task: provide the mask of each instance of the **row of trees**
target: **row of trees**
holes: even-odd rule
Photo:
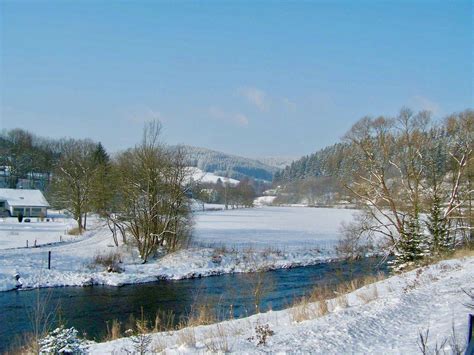
[[[15,129],[7,131],[0,132],[0,164],[3,174],[4,184],[10,188],[16,188],[20,179],[28,179],[35,182],[38,187],[46,188],[49,182],[54,165],[57,161],[61,153],[62,141],[55,140],[38,137],[31,133],[21,129]]]
[[[274,202],[276,204],[306,203],[310,206],[323,205],[331,205],[344,200],[348,199],[348,193],[339,179],[332,176],[310,176],[302,179],[296,179],[285,183],[283,190],[278,192],[278,195]]]
[[[344,164],[345,158],[350,151],[350,145],[346,143],[338,143],[322,149],[308,156],[304,156],[300,159],[294,161],[283,169],[275,173],[273,179],[274,184],[279,185],[320,177],[338,176],[344,169]]]
[[[348,237],[356,242],[376,234],[385,236],[389,252],[396,255],[396,267],[402,267],[431,255],[435,255],[451,250],[460,244],[473,242],[472,192],[473,163],[472,159],[473,139],[473,111],[469,110],[451,115],[440,122],[434,122],[429,112],[415,112],[403,108],[396,117],[363,117],[349,130],[341,142],[298,160],[275,175],[274,184],[279,187],[279,195],[275,202],[283,203],[304,201],[310,204],[330,203],[348,199],[364,209],[365,215],[360,217],[356,226],[352,225],[348,228]]]
[[[144,262],[158,250],[172,251],[186,244],[189,240],[190,212],[188,193],[188,180],[189,172],[186,164],[185,153],[181,148],[170,149],[161,143],[160,138],[161,125],[157,122],[152,122],[145,127],[141,144],[118,154],[112,160],[101,145],[87,140],[70,140],[66,142],[54,172],[50,195],[56,205],[66,208],[71,211],[78,224],[79,233],[86,228],[88,212],[95,212],[106,218],[117,245],[119,233],[125,241],[125,234],[130,235],[138,248],[141,257]]]
[[[230,208],[249,207],[253,207],[253,202],[256,196],[256,191],[261,185],[260,183],[252,179],[244,178],[237,184],[232,184],[225,180],[224,182],[220,179],[215,183],[202,183],[198,181],[193,185],[192,196],[204,203],[209,203],[224,204],[226,209]]]
[[[346,142],[342,142],[322,149],[314,153],[293,162],[280,171],[276,172],[274,176],[273,185],[278,188],[279,193],[274,203],[278,204],[297,203],[305,203],[309,205],[330,205],[342,200],[346,200],[351,199],[340,178],[346,170],[347,158],[351,151],[351,145]]]
[[[369,235],[375,232],[386,237],[388,249],[396,256],[395,267],[400,269],[425,257],[439,254],[453,249],[460,244],[473,242],[472,190],[472,182],[474,167],[472,156],[474,137],[474,112],[470,110],[448,116],[441,124],[433,122],[428,112],[415,113],[408,109],[402,109],[396,118],[379,117],[375,118],[367,117],[360,119],[345,135],[344,142],[352,147],[345,158],[345,167],[341,179],[346,187],[363,206],[366,216],[360,220],[364,222],[359,224],[358,235]]]

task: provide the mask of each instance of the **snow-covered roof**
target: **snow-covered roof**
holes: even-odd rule
[[[0,201],[7,201],[10,206],[21,206],[44,207],[49,207],[49,204],[45,198],[40,190],[22,189],[8,189],[0,188]]]

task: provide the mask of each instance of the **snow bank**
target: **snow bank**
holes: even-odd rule
[[[323,254],[321,250],[311,249],[299,252],[283,252],[276,250],[240,252],[236,250],[220,251],[210,248],[196,248],[184,250],[168,255],[160,259],[143,264],[138,258],[127,257],[123,248],[109,248],[115,252],[123,254],[122,273],[105,272],[105,267],[87,264],[87,259],[82,260],[78,255],[73,256],[74,252],[57,249],[52,251],[52,270],[47,270],[47,251],[40,251],[36,253],[31,253],[28,260],[18,260],[20,253],[3,253],[4,259],[0,261],[0,270],[15,266],[17,271],[0,273],[0,291],[12,290],[18,286],[12,282],[14,274],[18,272],[23,289],[43,287],[78,286],[89,286],[95,284],[117,286],[127,284],[151,282],[161,279],[175,280],[240,272],[250,272],[259,269],[268,270],[310,265],[329,260],[328,254]],[[108,253],[106,248],[103,253]]]
[[[21,284],[16,280],[15,276],[16,274],[14,270],[5,270],[2,272],[0,272],[0,291],[7,291],[16,289]]]
[[[276,312],[269,312],[242,319],[228,321],[215,325],[190,328],[179,331],[153,334],[150,349],[168,354],[182,353],[206,353],[226,348],[231,352],[242,354],[267,353],[302,353],[325,354],[359,353],[408,354],[419,353],[418,342],[420,332],[429,329],[428,348],[433,349],[451,335],[454,326],[459,346],[466,346],[468,311],[465,305],[468,299],[462,289],[474,292],[474,257],[457,260],[444,261],[426,268],[419,269],[399,276],[395,276],[351,293],[347,297],[347,307],[338,306],[339,302],[329,302],[329,313],[324,316],[296,323],[292,315],[295,312],[290,309]],[[129,337],[100,344],[92,344],[88,350],[93,354],[125,354],[134,351],[134,345]],[[266,345],[257,346],[255,338],[255,326],[268,324],[274,335],[269,337]],[[442,349],[450,353],[451,344],[449,340]]]

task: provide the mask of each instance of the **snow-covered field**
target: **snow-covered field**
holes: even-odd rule
[[[300,250],[306,248],[318,248],[332,250],[340,234],[340,223],[352,221],[355,210],[345,209],[290,207],[267,207],[259,208],[221,211],[213,213],[197,213],[195,234],[197,242],[213,245],[219,245],[234,246],[239,248],[250,247],[261,249],[271,247],[283,250]]]
[[[59,242],[65,240],[69,240],[74,239],[68,235],[68,230],[76,226],[76,222],[70,219],[60,218],[49,219],[49,221],[42,221],[38,218],[29,218],[30,222],[19,223],[17,218],[0,218],[0,249],[14,248],[21,247],[26,247],[27,243],[31,247],[36,244],[38,246],[46,244]]]
[[[92,218],[89,222],[90,229],[83,236],[64,238],[65,242],[34,248],[25,248],[25,235],[35,236],[38,241],[37,245],[59,241],[59,235],[74,221],[68,220],[58,223],[58,228],[48,231],[53,222],[18,224],[9,220],[2,230],[0,222],[0,243],[5,246],[0,250],[0,290],[4,291],[16,288],[20,284],[25,288],[64,286],[82,286],[96,284],[118,285],[154,281],[161,278],[178,279],[234,272],[244,272],[262,268],[271,269],[313,264],[334,257],[333,245],[339,236],[339,226],[341,222],[351,220],[353,211],[332,209],[263,207],[259,208],[196,213],[195,240],[198,246],[169,255],[161,259],[142,264],[135,251],[126,246],[115,247],[108,228],[99,221]],[[105,255],[118,252],[121,256],[123,273],[107,273],[102,266],[92,265],[92,261],[96,255]],[[48,250],[52,253],[51,271],[47,269]],[[18,235],[12,234],[11,226],[17,226]],[[211,246],[227,246],[216,250]],[[27,227],[29,232],[20,230]],[[16,282],[16,274],[21,278]]]
[[[462,291],[474,292],[474,257],[456,260],[444,261],[434,265],[387,279],[360,289],[347,295],[347,302],[332,300],[328,302],[329,313],[323,316],[313,318],[300,322],[296,322],[294,316],[298,311],[294,309],[259,314],[246,318],[224,322],[217,325],[201,326],[178,331],[153,334],[149,351],[170,354],[221,352],[227,351],[242,354],[266,353],[339,354],[420,354],[419,345],[420,332],[424,333],[429,329],[428,343],[429,353],[434,353],[435,347],[446,341],[441,353],[450,353],[453,346],[452,333],[453,327],[459,348],[465,347],[468,329],[468,307],[469,297]],[[136,345],[129,337],[118,340],[92,345],[87,350],[93,354],[124,354],[136,351]],[[255,326],[268,324],[274,335],[268,337],[267,344],[256,346]]]

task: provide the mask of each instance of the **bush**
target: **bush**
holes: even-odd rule
[[[253,341],[256,337],[257,342],[256,346],[260,346],[263,345],[263,346],[267,345],[267,338],[274,335],[275,334],[268,324],[264,324],[266,325],[257,325],[255,328],[255,337],[251,337],[246,340]]]
[[[81,230],[79,228],[75,227],[75,228],[70,229],[66,232],[70,235],[77,236],[82,234]]]
[[[96,254],[93,259],[92,263],[92,267],[93,266],[97,265],[104,266],[107,272],[115,272],[119,273],[123,271],[123,270],[120,265],[122,262],[120,253],[113,251],[106,254]]]
[[[85,342],[77,337],[77,331],[74,327],[70,328],[66,328],[62,327],[57,328],[54,330],[39,342],[40,348],[40,354],[86,354],[86,347]]]

